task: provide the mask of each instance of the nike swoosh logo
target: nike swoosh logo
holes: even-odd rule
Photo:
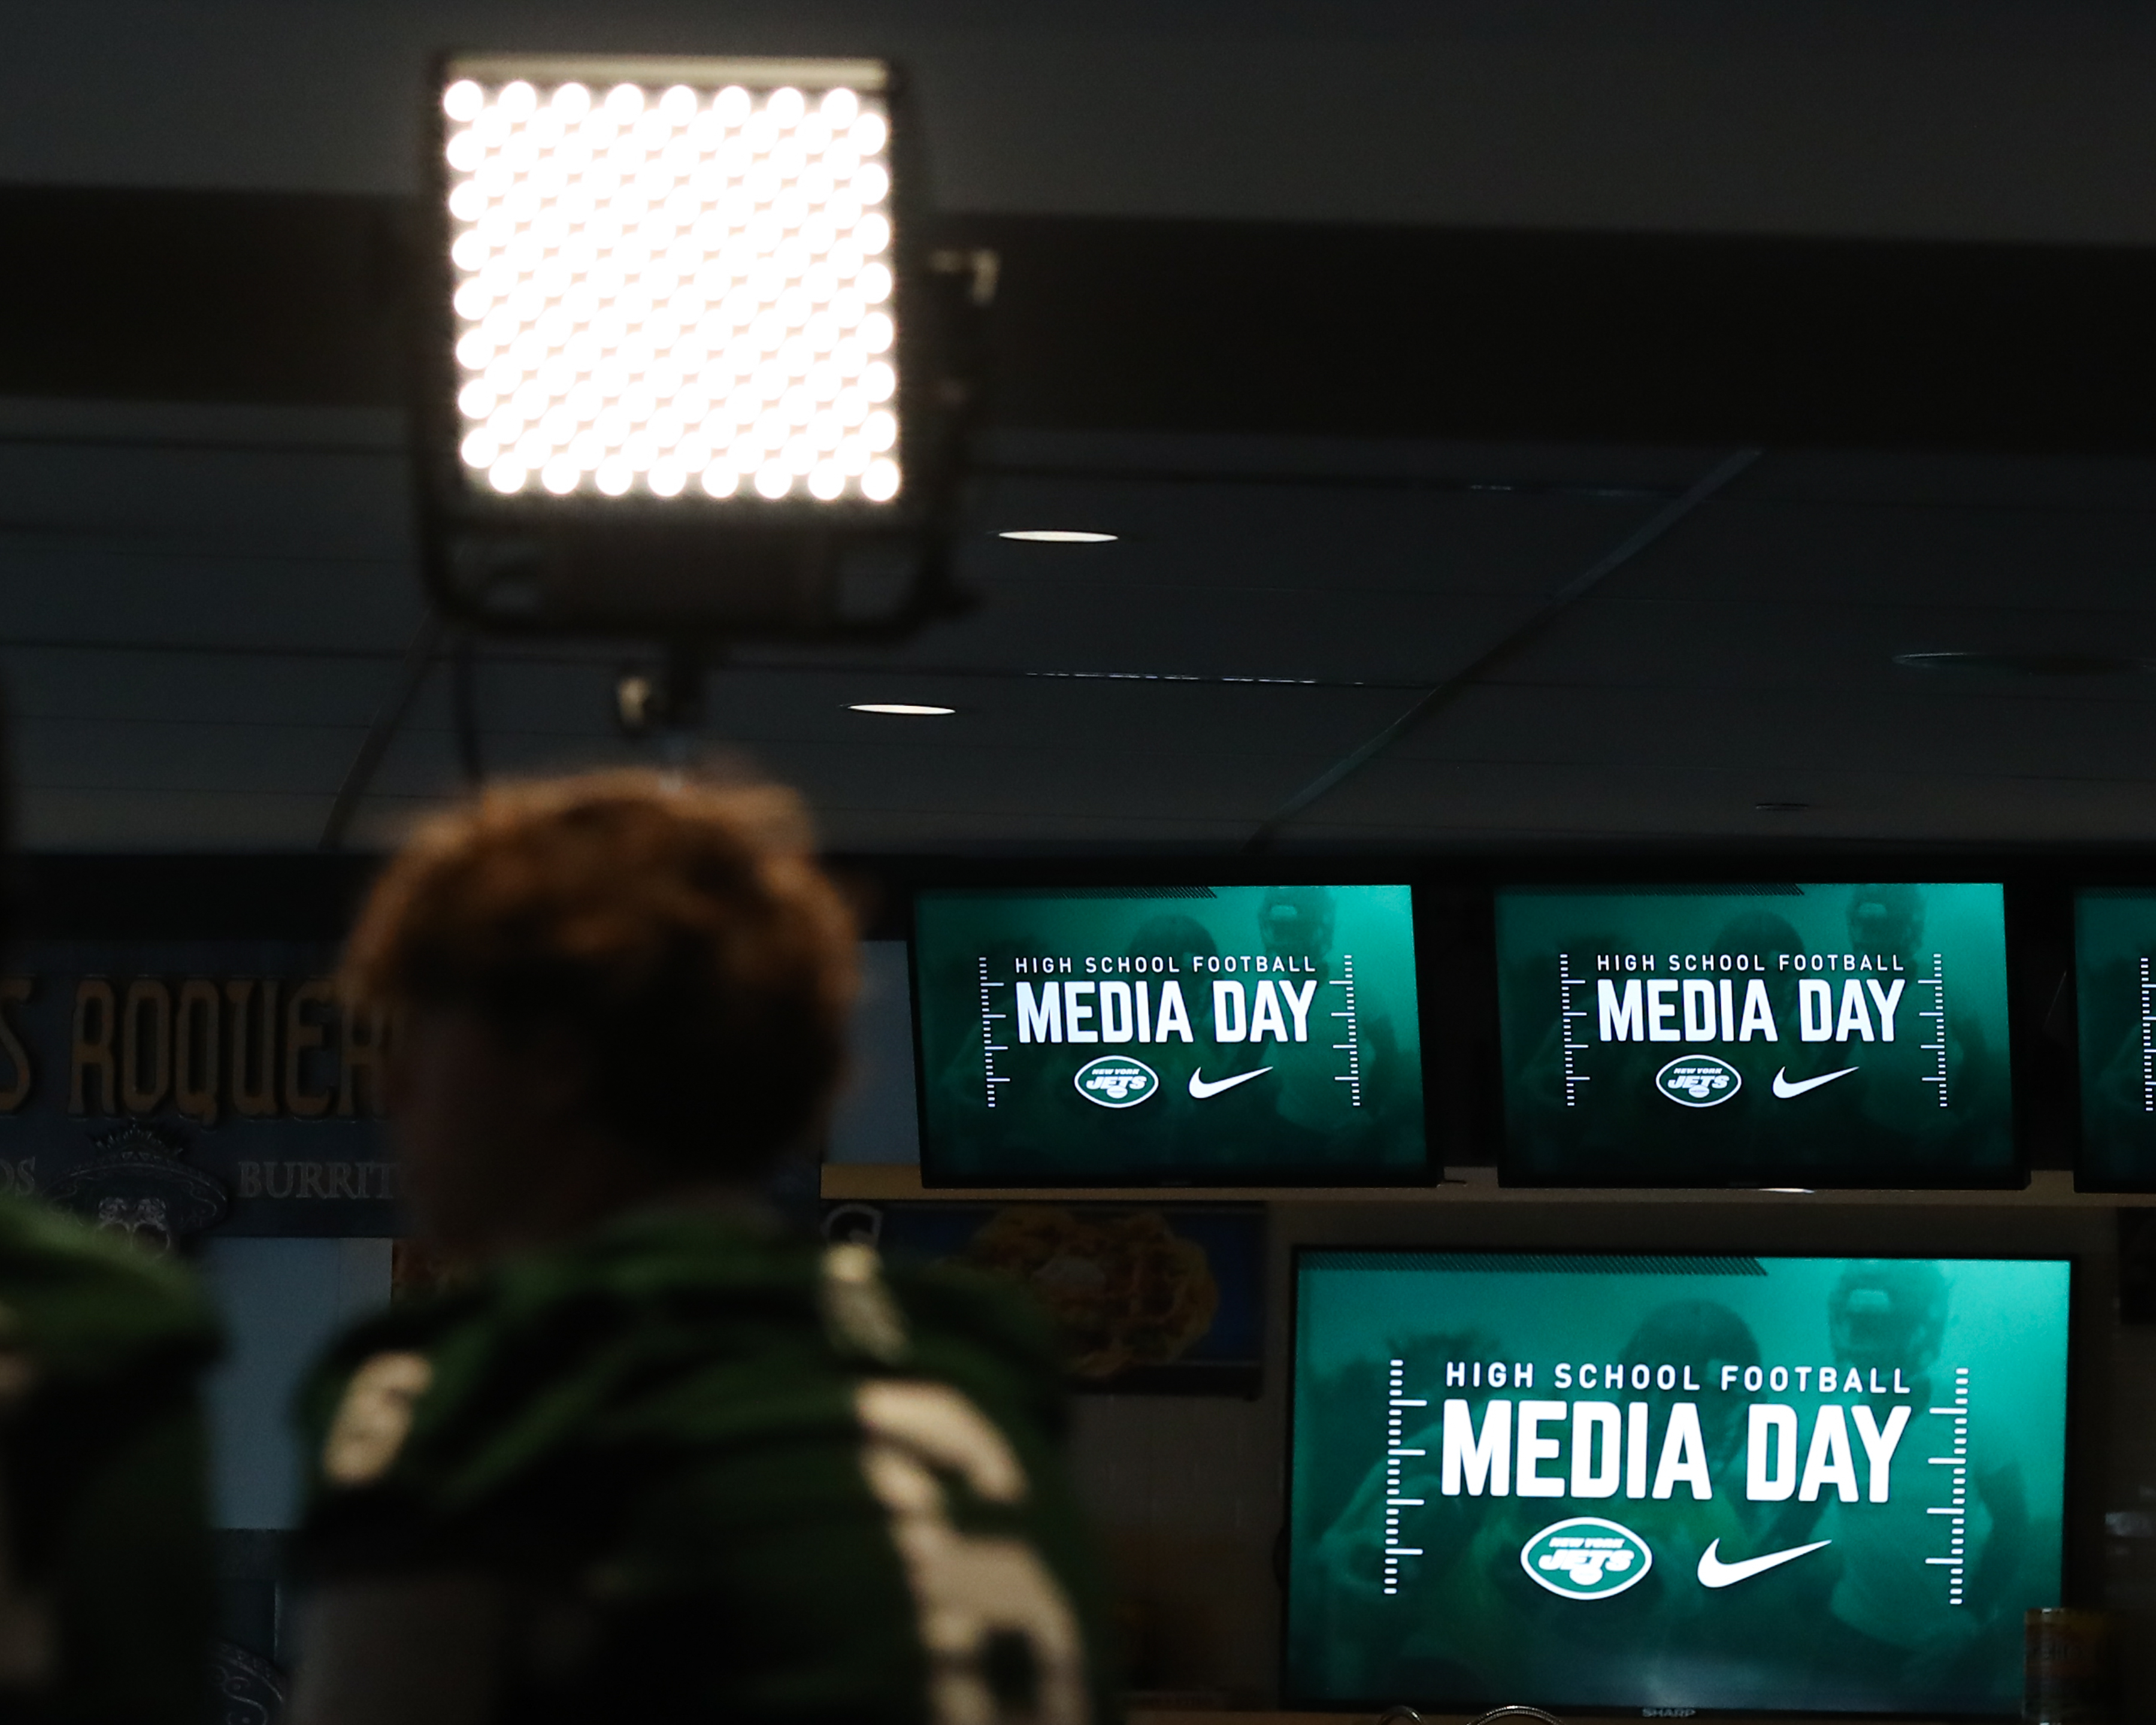
[[[1697,1568],[1697,1578],[1702,1585],[1712,1589],[1722,1589],[1743,1581],[1830,1544],[1831,1540],[1823,1540],[1733,1563],[1724,1563],[1718,1559],[1718,1538],[1702,1553]]]
[[[1779,1070],[1772,1083],[1773,1094],[1779,1098],[1786,1099],[1795,1097],[1856,1071],[1859,1069],[1854,1066],[1799,1081],[1791,1081],[1787,1079],[1785,1068]]]
[[[1193,1070],[1188,1085],[1188,1094],[1194,1099],[1204,1100],[1242,1084],[1273,1070],[1269,1066],[1233,1076],[1218,1081],[1208,1082],[1202,1078],[1202,1070]]]

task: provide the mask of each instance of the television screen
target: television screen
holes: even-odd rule
[[[2002,887],[1996,884],[1882,884],[1502,890],[1496,907],[1507,1181],[1534,1184],[1951,1187],[2020,1183],[2013,1127]]]
[[[915,902],[914,976],[924,1182],[939,1186],[1412,1182],[1427,1173],[1411,893],[1406,886],[1286,886],[923,891]]]
[[[2082,1132],[2076,1184],[2087,1190],[2156,1191],[2156,889],[2091,889],[2076,896],[2076,959]]]
[[[2023,1610],[2060,1603],[2071,1266],[2066,1260],[1548,1255],[1323,1250],[1297,1255],[1286,1684],[1291,1705],[1472,1708],[1516,1702],[1566,1709],[1727,1709],[1815,1713],[2014,1714],[2020,1708]]]

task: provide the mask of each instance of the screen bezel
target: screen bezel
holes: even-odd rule
[[[1282,1709],[1314,1712],[1376,1712],[1407,1705],[1422,1712],[1479,1714],[1501,1702],[1381,1695],[1349,1699],[1310,1693],[1295,1687],[1291,1661],[1294,1566],[1297,1557],[1293,1503],[1304,1259],[1312,1255],[1351,1252],[1366,1255],[1543,1255],[1611,1260],[1740,1255],[1763,1260],[1826,1258],[2013,1263],[2063,1263],[2067,1269],[2066,1387],[2061,1474],[2060,1573],[2061,1597],[2068,1594],[2077,1555],[2073,1527],[2082,1373],[2078,1368],[2085,1272],[2079,1253],[2026,1254],[1944,1250],[1924,1253],[1864,1254],[1779,1248],[1764,1251],[1727,1245],[1712,1252],[1694,1243],[1661,1250],[1650,1247],[1600,1250],[1509,1245],[1472,1246],[1436,1241],[1394,1245],[1304,1241],[1290,1248],[1283,1388],[1282,1514],[1280,1539],[1277,1688]],[[1947,1712],[1936,1709],[1820,1713],[1819,1709],[1712,1708],[1686,1709],[1686,1717],[1776,1719],[1811,1718],[1993,1722],[2019,1717],[2018,1708],[1985,1713]],[[1581,1717],[1639,1717],[1650,1704],[1624,1705],[1547,1702]]]
[[[1067,870],[1051,875],[1004,875],[993,878],[922,880],[911,887],[906,906],[906,943],[921,1184],[934,1193],[1166,1190],[1230,1191],[1428,1187],[1441,1176],[1441,1159],[1426,1027],[1432,984],[1427,886],[1409,868],[1132,870],[1113,875]],[[1409,893],[1409,928],[1416,988],[1417,1044],[1422,1083],[1422,1154],[1413,1167],[1358,1171],[1352,1166],[1210,1168],[1172,1170],[1116,1168],[1096,1173],[1075,1169],[1036,1174],[998,1173],[988,1180],[940,1168],[931,1120],[921,1007],[921,902],[927,895],[1075,891],[1099,887],[1163,888],[1198,885],[1240,887],[1282,885],[1342,886],[1405,886]]]
[[[1795,867],[1773,876],[1759,874],[1717,878],[1673,875],[1656,880],[1628,873],[1598,880],[1537,878],[1530,874],[1497,880],[1491,886],[1491,1009],[1496,1020],[1498,1109],[1502,1123],[1497,1163],[1501,1184],[1552,1191],[1802,1189],[1838,1190],[2014,1190],[2028,1186],[2030,1163],[2016,1001],[2015,888],[2005,871],[1946,880],[1935,870],[1881,870],[1838,880],[1807,879],[1802,884],[1840,886],[1869,881],[1923,886],[1993,886],[2000,893],[2000,936],[2005,960],[2006,1035],[2000,1053],[2007,1066],[2007,1122],[2012,1154],[2004,1168],[1980,1174],[1964,1170],[1921,1178],[1922,1171],[1890,1163],[1876,1179],[1856,1180],[1835,1169],[1834,1180],[1821,1183],[1819,1168],[1769,1169],[1717,1186],[1656,1177],[1630,1164],[1589,1179],[1575,1170],[1561,1176],[1543,1176],[1528,1166],[1515,1133],[1514,1102],[1505,1070],[1504,955],[1499,946],[1499,908],[1507,892],[1588,897],[1620,892],[1645,897],[1661,893],[1703,897],[1718,890],[1738,892],[1768,880],[1793,880],[1806,870],[1793,857]]]

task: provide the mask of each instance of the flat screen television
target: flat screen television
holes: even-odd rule
[[[2156,1192],[2156,889],[2087,889],[2076,895],[2075,959],[2080,1076],[2081,1140],[2076,1184],[2083,1190]]]
[[[1372,1708],[1395,1702],[1465,1712],[1513,1702],[1567,1709],[2008,1716],[2020,1707],[2023,1611],[2061,1602],[2071,1267],[2069,1260],[1531,1255],[1305,1249],[1296,1256],[1285,1686],[1291,1707]]]
[[[923,1181],[932,1186],[1396,1183],[1428,1178],[1411,889],[1398,885],[1214,886],[922,890],[914,902],[913,981]]]
[[[1591,1186],[1983,1187],[2024,1183],[2014,1129],[2003,891],[1998,883],[1885,883],[1502,889],[1496,904],[1506,1181],[1522,1184]]]

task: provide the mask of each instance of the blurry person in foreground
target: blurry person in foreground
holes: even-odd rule
[[[346,981],[354,996],[400,1014],[388,1096],[414,1219],[435,1248],[475,1267],[465,1283],[365,1323],[335,1347],[302,1399],[317,1470],[299,1541],[305,1604],[295,1725],[408,1725],[531,1720],[889,1721],[896,1725],[1091,1725],[1104,1716],[1081,1522],[1058,1455],[1064,1399],[1052,1351],[1033,1322],[965,1281],[886,1273],[870,1248],[789,1238],[757,1197],[775,1161],[814,1131],[838,1078],[856,951],[848,911],[810,858],[798,804],[776,788],[716,789],[632,773],[499,790],[427,829],[387,869],[350,942]]]
[[[39,1204],[0,1197],[0,1718],[75,1725],[195,1725],[208,1714],[210,1588],[198,1378],[218,1348],[216,1327],[186,1272],[116,1234],[96,1232]],[[0,832],[0,940],[13,933],[13,883],[5,832]],[[7,785],[0,783],[0,828],[12,809]]]

